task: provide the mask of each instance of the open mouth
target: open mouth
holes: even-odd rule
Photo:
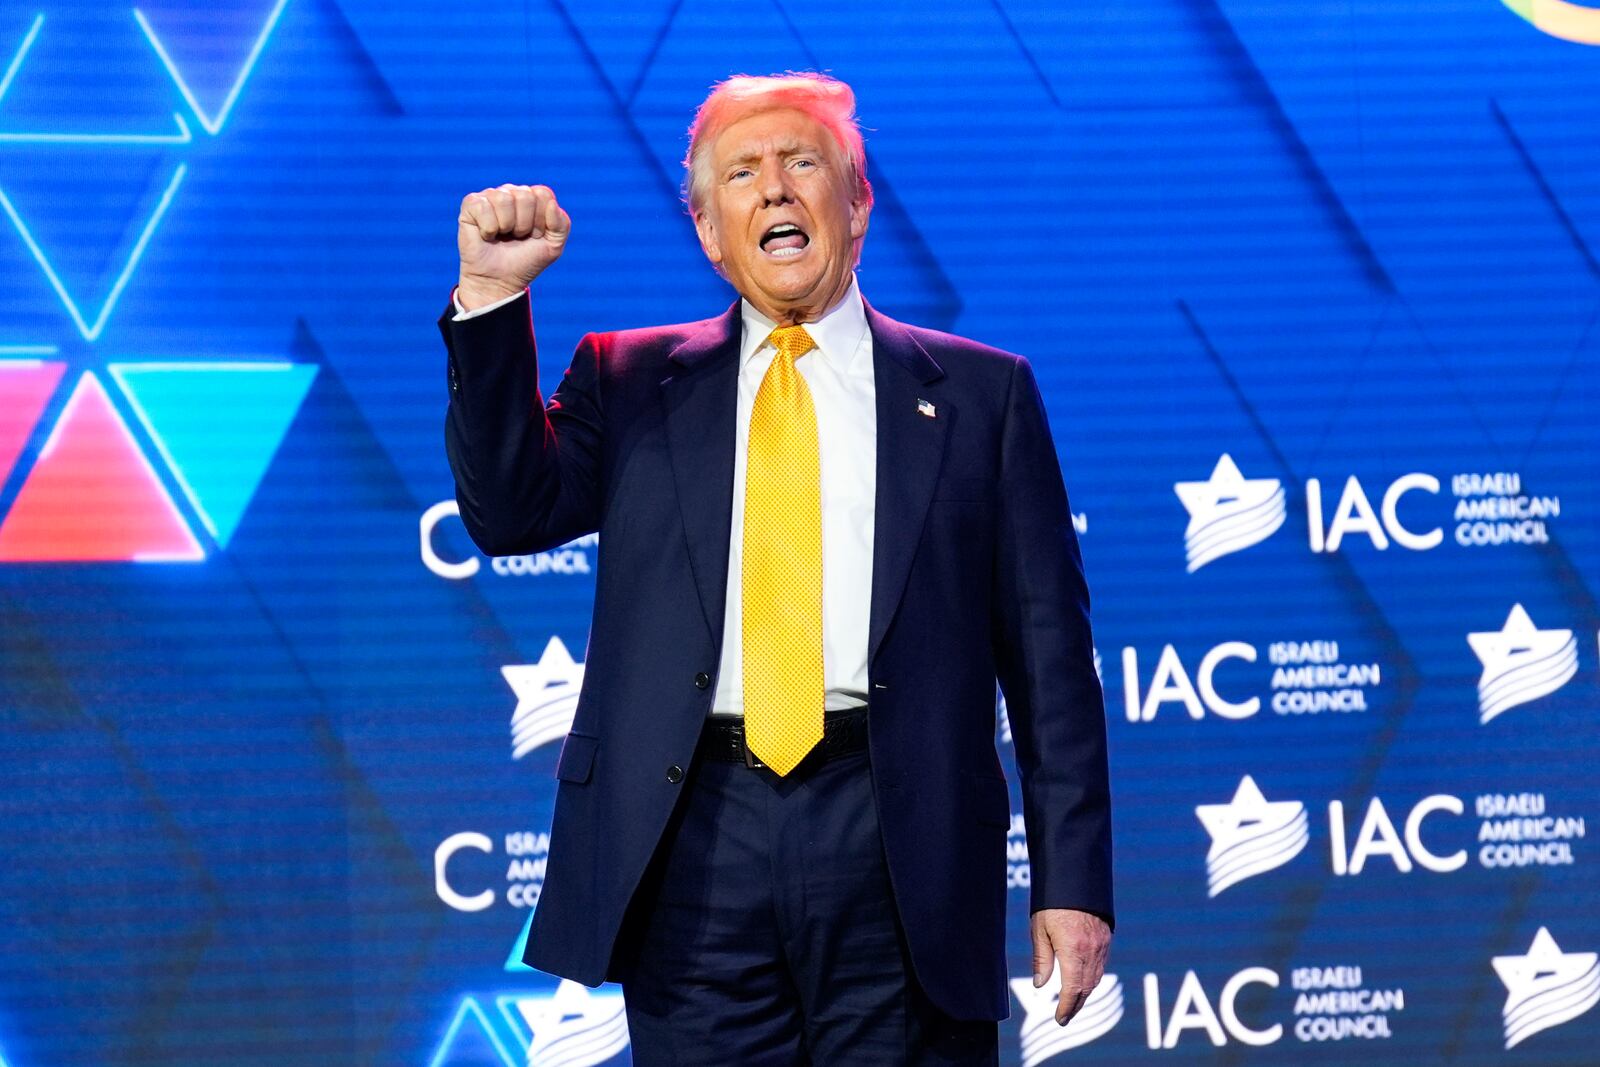
[[[786,222],[777,224],[769,228],[760,239],[760,247],[768,255],[779,258],[785,258],[799,255],[809,243],[809,236],[795,224]]]

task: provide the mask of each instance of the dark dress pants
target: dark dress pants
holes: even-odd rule
[[[953,1020],[929,1003],[915,979],[893,900],[873,796],[868,755],[863,751],[824,761],[820,748],[782,779],[766,768],[701,758],[691,768],[682,797],[629,911],[618,956],[635,1065],[639,1067],[830,1067],[914,1065],[994,1065],[998,1063],[998,1023]]]

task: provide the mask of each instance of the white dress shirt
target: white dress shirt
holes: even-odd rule
[[[867,656],[869,635],[876,482],[876,419],[873,346],[858,285],[853,277],[847,296],[815,322],[804,325],[817,345],[794,364],[811,392],[816,417],[820,458],[823,583],[823,638],[825,709],[842,709],[868,702]],[[742,299],[736,414],[736,441],[723,642],[712,714],[742,716],[742,550],[748,431],[755,395],[776,353],[767,339],[776,324]],[[457,321],[483,314],[513,300],[516,296],[467,312],[457,303]]]
[[[804,324],[817,346],[794,363],[811,392],[816,417],[820,461],[823,588],[823,643],[825,708],[838,710],[868,702],[867,674],[876,477],[876,416],[872,340],[856,280],[844,298],[816,322]],[[775,324],[747,301],[741,301],[742,334],[736,408],[736,440],[725,623],[713,715],[742,715],[742,550],[748,431],[755,395],[777,352],[767,339]]]

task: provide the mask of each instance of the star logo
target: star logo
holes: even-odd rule
[[[1286,496],[1278,478],[1246,479],[1230,456],[1224,452],[1206,482],[1175,482],[1174,489],[1190,517],[1185,534],[1188,573],[1192,573],[1208,563],[1263,541],[1281,527],[1286,517]]]
[[[463,996],[430,1063],[437,1065],[474,1063],[514,1067],[538,1064],[565,1067],[590,1067],[610,1061],[630,1045],[623,995],[613,986],[591,991],[575,981],[563,980],[557,988],[536,993],[506,992],[488,998],[480,994]]]
[[[1124,998],[1122,985],[1116,974],[1104,974],[1078,1013],[1065,1028],[1056,1023],[1054,1015],[1059,999],[1059,966],[1042,988],[1034,988],[1032,976],[1009,979],[1010,987],[1024,1013],[1019,1033],[1021,1067],[1031,1067],[1066,1051],[1092,1042],[1115,1027],[1124,1014]]]
[[[1304,849],[1309,840],[1308,820],[1303,803],[1296,801],[1268,802],[1251,776],[1246,775],[1242,779],[1231,801],[1225,804],[1198,805],[1195,814],[1213,841],[1207,855],[1209,897],[1213,898],[1236,883],[1286,864]]]
[[[515,1003],[517,1016],[530,1033],[526,1062],[530,1064],[561,1064],[567,1067],[588,1067],[608,1061],[629,1045],[624,998],[615,991],[595,993],[576,981],[564,978],[553,994],[541,997],[518,997]]]
[[[1563,953],[1546,927],[1540,927],[1526,955],[1493,956],[1492,965],[1508,992],[1503,1011],[1505,1046],[1508,1050],[1537,1033],[1575,1019],[1600,1003],[1600,959],[1595,952]]]
[[[1577,642],[1571,629],[1539,630],[1519,602],[1513,606],[1501,631],[1469,633],[1466,639],[1484,668],[1478,686],[1481,723],[1486,723],[1510,708],[1528,703],[1558,690],[1574,677],[1578,662]]]
[[[518,759],[542,745],[564,738],[572,724],[584,674],[584,664],[575,662],[559,637],[552,636],[536,664],[502,666],[501,672],[518,700],[511,721],[513,759]]]

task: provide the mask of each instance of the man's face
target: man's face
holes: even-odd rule
[[[848,292],[857,239],[865,233],[871,206],[856,199],[856,184],[844,153],[825,126],[804,112],[787,108],[756,112],[729,125],[708,145],[712,182],[695,220],[703,249],[745,299],[781,325],[817,319]]]

